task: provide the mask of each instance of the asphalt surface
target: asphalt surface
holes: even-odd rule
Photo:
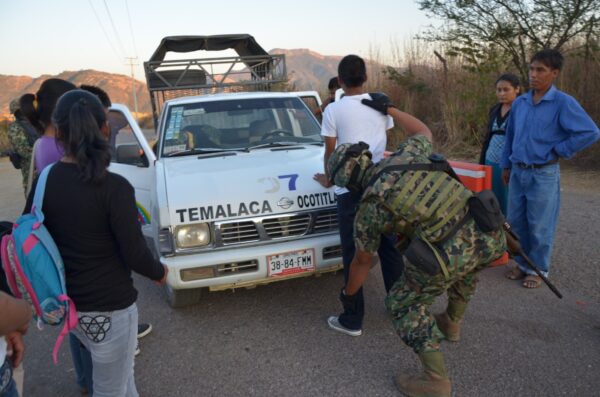
[[[339,311],[337,296],[343,280],[341,274],[287,281],[247,290],[207,293],[200,304],[175,311],[167,305],[161,288],[136,275],[140,320],[153,323],[154,331],[141,340],[141,353],[136,359],[136,383],[140,396],[398,396],[391,378],[401,371],[417,371],[419,367],[415,356],[394,333],[383,306],[384,290],[379,272],[374,268],[365,286],[366,314],[363,336],[355,338],[337,333],[327,328],[326,317]],[[563,183],[561,215],[556,242],[551,278],[565,296],[560,301],[546,288],[528,290],[503,277],[504,266],[482,271],[477,292],[467,312],[461,342],[453,344],[443,343],[443,349],[456,396],[600,396],[600,270],[598,234],[600,230],[600,189],[597,180],[584,190],[577,183]],[[48,327],[39,332],[33,325],[26,337],[25,396],[79,396],[67,342],[61,347],[58,366],[52,363],[51,352],[58,329]],[[4,158],[0,163],[0,219],[15,220],[24,204],[19,174]],[[437,311],[445,307],[442,296],[433,307]]]

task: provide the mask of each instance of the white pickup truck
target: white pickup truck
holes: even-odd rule
[[[113,157],[110,170],[126,177],[134,187],[143,231],[156,255],[169,269],[166,290],[169,304],[174,307],[196,303],[203,289],[216,290],[245,287],[340,269],[341,257],[334,192],[313,181],[313,174],[322,171],[324,153],[319,124],[298,93],[274,92],[246,92],[209,94],[168,99],[160,104],[162,110],[157,120],[157,139],[152,146],[125,106],[113,105],[109,118],[112,128]],[[316,94],[302,93],[316,101],[321,101]],[[158,85],[176,80],[165,78]],[[146,73],[152,96],[152,81]]]

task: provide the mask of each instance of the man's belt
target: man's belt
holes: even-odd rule
[[[524,169],[537,169],[545,167],[554,164],[558,163],[558,159],[554,159],[546,163],[540,164],[527,164],[519,162],[520,163],[515,163],[519,168]]]

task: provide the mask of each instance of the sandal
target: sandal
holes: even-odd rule
[[[511,280],[516,280],[524,278],[526,275],[517,265],[509,270],[505,273],[505,277]]]
[[[542,281],[541,277],[540,277],[536,275],[527,275],[523,281],[522,285],[526,288],[533,289],[533,288],[537,288],[541,285]]]

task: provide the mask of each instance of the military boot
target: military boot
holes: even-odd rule
[[[452,321],[446,312],[434,315],[435,320],[437,325],[440,330],[444,335],[446,340],[453,342],[458,342],[460,339],[460,331],[462,320],[458,322]]]
[[[423,366],[424,372],[419,375],[400,375],[395,378],[395,383],[398,390],[405,395],[412,397],[451,397],[451,384],[446,372],[442,352],[428,352],[418,354]]]
[[[460,330],[463,317],[468,303],[461,301],[449,300],[446,312],[434,315],[438,327],[445,336],[448,341],[457,342],[460,340]]]

